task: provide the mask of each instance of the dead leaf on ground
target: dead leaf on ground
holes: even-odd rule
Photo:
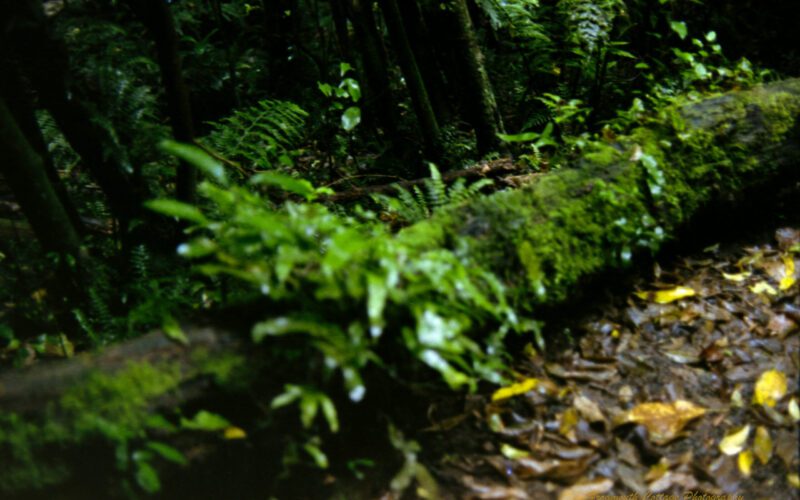
[[[589,500],[610,491],[614,484],[614,480],[602,477],[590,481],[580,482],[563,490],[559,495],[558,500]]]
[[[650,435],[650,439],[654,444],[663,445],[675,439],[684,427],[691,421],[704,415],[707,410],[686,400],[678,400],[672,403],[653,402],[640,404],[628,412],[625,417],[625,422],[637,423],[646,427]]]

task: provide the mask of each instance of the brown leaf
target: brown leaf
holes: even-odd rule
[[[558,500],[588,500],[596,498],[597,496],[607,492],[613,487],[614,483],[611,479],[601,477],[590,481],[581,482],[563,490],[559,495]]]

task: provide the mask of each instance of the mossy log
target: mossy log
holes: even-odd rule
[[[502,277],[519,305],[553,304],[568,298],[578,282],[608,268],[624,266],[638,253],[655,251],[702,209],[721,200],[728,200],[786,174],[796,178],[800,168],[800,78],[676,104],[651,117],[646,124],[613,141],[592,143],[571,168],[545,175],[521,189],[499,192],[441,213],[396,235],[425,248],[445,248],[474,260]],[[185,405],[202,397],[208,389],[252,383],[260,353],[247,349],[233,336],[208,329],[189,332],[189,345],[184,347],[156,334],[109,349],[105,353],[0,376],[0,496],[23,496],[74,482],[76,474],[93,474],[92,464],[113,462],[121,469],[143,473],[129,447],[144,445],[162,430],[165,421],[152,418],[156,409]],[[80,456],[80,451],[101,442],[107,452]]]

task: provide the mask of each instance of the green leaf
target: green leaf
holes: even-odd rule
[[[189,242],[179,245],[176,252],[183,257],[194,258],[204,257],[215,252],[217,248],[217,244],[212,240],[205,237],[197,238]]]
[[[184,455],[178,450],[166,444],[155,441],[149,441],[145,446],[167,460],[174,463],[186,466],[188,462]]]
[[[157,493],[161,488],[161,483],[157,471],[150,465],[148,461],[151,456],[149,453],[140,451],[133,454],[133,458],[136,465],[136,479],[137,483],[142,489],[148,493]]]
[[[688,33],[688,30],[685,22],[681,21],[670,21],[670,27],[682,40],[685,39]]]
[[[304,450],[311,456],[315,463],[319,468],[326,469],[329,465],[327,456],[325,454],[319,447],[314,444],[310,443],[306,443],[304,446]]]
[[[308,181],[304,179],[296,179],[290,176],[271,171],[258,173],[252,177],[249,182],[254,185],[261,185],[266,184],[278,187],[285,191],[300,195],[309,199],[314,197],[316,193],[312,184]]]
[[[323,394],[320,394],[322,410],[326,420],[330,428],[331,432],[335,433],[339,431],[339,426],[338,415],[335,406],[330,398]]]
[[[199,209],[193,206],[176,200],[168,199],[157,199],[145,202],[145,206],[151,210],[169,216],[203,225],[209,222]]]
[[[277,409],[288,405],[302,397],[303,391],[301,387],[296,385],[288,384],[284,386],[284,392],[273,399],[270,405],[271,409]]]
[[[497,136],[502,140],[506,142],[529,142],[534,140],[538,138],[540,134],[536,132],[524,132],[526,133],[512,134],[506,134],[498,133]]]
[[[219,415],[209,412],[205,410],[201,410],[190,420],[181,417],[181,427],[189,430],[208,431],[210,432],[222,430],[231,425],[225,418]]]
[[[339,66],[340,68],[340,76],[343,77],[352,69],[352,67],[349,63],[345,62],[341,62]]]
[[[327,97],[331,97],[333,94],[333,89],[331,85],[326,83],[318,82],[318,87],[321,92]]]
[[[361,91],[359,83],[355,80],[351,78],[346,78],[340,83],[347,91],[349,95],[353,102],[358,102],[361,97]]]
[[[368,299],[367,304],[368,317],[371,324],[370,332],[373,338],[379,337],[382,332],[383,320],[383,311],[387,300],[388,290],[385,279],[381,276],[370,272],[367,276]]]
[[[349,132],[359,125],[361,121],[361,112],[360,108],[356,107],[349,107],[344,112],[341,117],[341,123],[344,130]]]
[[[160,143],[161,149],[180,158],[194,166],[219,183],[227,186],[228,182],[226,175],[225,170],[221,163],[216,160],[207,153],[198,147],[169,140],[165,140]]]
[[[189,345],[189,340],[185,333],[184,333],[176,319],[172,316],[168,314],[164,319],[162,323],[162,328],[166,337],[174,341],[183,345]]]

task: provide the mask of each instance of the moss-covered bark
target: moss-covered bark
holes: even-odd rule
[[[528,304],[557,302],[565,299],[578,281],[609,267],[624,265],[641,250],[655,251],[701,208],[721,199],[729,199],[784,172],[800,169],[800,80],[794,79],[695,101],[680,102],[662,110],[650,123],[613,142],[592,144],[574,167],[541,177],[538,181],[519,190],[505,191],[470,203],[405,230],[410,239],[418,240],[414,233],[425,233],[431,246],[448,246],[505,278],[516,295]]]

